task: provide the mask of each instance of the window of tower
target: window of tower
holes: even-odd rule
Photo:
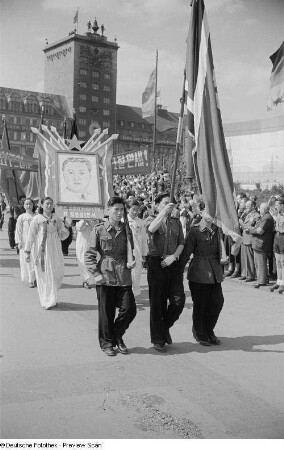
[[[106,80],[110,80],[111,79],[111,75],[108,73],[104,73],[104,79]]]
[[[86,111],[86,107],[84,106],[79,106],[79,112],[81,113],[85,113]]]
[[[103,103],[108,104],[110,104],[110,99],[108,98],[103,98]]]
[[[103,128],[109,128],[110,126],[110,122],[108,121],[103,121]]]
[[[110,92],[111,89],[110,86],[105,85],[104,84],[103,89],[105,92]]]
[[[92,89],[94,90],[98,90],[99,89],[99,85],[97,84],[92,84]]]
[[[92,96],[91,98],[92,102],[98,102],[99,98],[96,96]]]
[[[80,94],[79,97],[80,100],[86,100],[86,95],[84,94]]]
[[[95,78],[99,78],[99,72],[95,71],[92,71],[92,76]]]
[[[87,75],[87,70],[85,69],[80,69],[80,75]]]
[[[108,110],[103,110],[103,115],[105,116],[109,116],[110,115],[110,111]]]

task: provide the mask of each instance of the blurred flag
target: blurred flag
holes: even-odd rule
[[[193,141],[193,159],[196,177],[200,191],[203,195],[208,213],[217,220],[217,224],[221,227],[226,234],[230,234],[236,242],[240,240],[239,225],[234,198],[234,185],[225,142],[215,78],[210,35],[203,0],[193,0],[187,42],[185,94],[186,110],[186,119],[185,124],[188,128],[188,135]]]
[[[19,171],[4,168],[0,168],[0,186],[3,190],[8,201],[10,205],[17,205],[19,200],[20,196],[25,195],[19,176]],[[5,152],[9,152],[11,151],[6,120],[4,118],[3,123],[3,129],[1,145],[1,149]]]
[[[79,9],[78,7],[74,17],[73,22],[74,24],[78,24],[78,19]]]
[[[151,74],[147,85],[145,90],[142,95],[142,117],[144,118],[149,117],[154,115],[155,111],[155,106],[156,102],[155,95],[156,73],[156,67]]]
[[[284,40],[280,47],[270,58],[272,62],[273,66],[272,71],[270,78],[270,92],[267,106],[267,110],[271,110],[275,108],[278,104],[284,102]]]

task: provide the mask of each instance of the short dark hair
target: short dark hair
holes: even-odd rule
[[[28,197],[29,198],[25,198],[25,203],[27,201],[31,201],[33,205],[32,212],[35,212],[36,210],[36,208],[34,200],[32,198]]]
[[[136,199],[132,199],[128,201],[127,204],[127,208],[130,209],[131,207],[136,206],[140,207],[140,204],[138,200]]]
[[[155,199],[155,204],[159,204],[163,199],[163,198],[170,197],[170,193],[168,192],[164,192],[159,194],[158,194],[156,198]],[[176,203],[176,201],[174,197],[173,199],[173,203]]]
[[[108,207],[111,207],[115,204],[121,204],[125,205],[125,202],[123,198],[118,196],[115,196],[111,197],[108,201]]]
[[[50,197],[48,196],[44,197],[41,200],[41,206],[39,206],[38,210],[38,214],[43,214],[43,206],[42,208],[43,203],[47,200],[51,200],[54,204],[54,200]],[[55,208],[53,208],[52,213],[56,212],[55,211]]]

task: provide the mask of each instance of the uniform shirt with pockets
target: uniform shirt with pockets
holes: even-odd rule
[[[107,221],[96,226],[93,232],[94,234],[91,238],[91,245],[85,254],[85,264],[89,272],[96,277],[97,275],[102,274],[107,286],[128,286],[132,285],[131,270],[127,268],[127,242],[125,224],[120,222],[118,227],[116,229],[107,219]]]
[[[167,222],[168,224],[168,233],[166,230],[166,225],[162,225],[153,233],[150,232],[148,228],[151,222],[149,220],[146,225],[148,234],[148,239],[149,255],[155,257],[163,257],[164,253],[167,255],[173,255],[179,245],[184,245],[184,237],[181,223],[179,219],[174,218],[170,217]],[[167,233],[167,244],[165,249],[165,247],[166,231]]]

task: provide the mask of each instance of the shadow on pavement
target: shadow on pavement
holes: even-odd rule
[[[70,288],[74,289],[72,288],[79,289],[77,288],[82,289],[82,285],[80,284],[81,285],[77,285],[64,283],[62,284],[60,289],[72,289]]]
[[[5,259],[1,258],[0,261],[0,263],[1,267],[6,268],[7,267],[12,268],[16,268],[20,267],[19,259]]]
[[[270,346],[284,343],[284,335],[273,335],[271,336],[243,336],[231,338],[220,337],[222,344],[220,345],[203,346],[197,343],[185,342],[175,342],[170,346],[166,346],[168,352],[160,353],[153,348],[134,347],[128,350],[134,354],[153,354],[163,356],[178,354],[182,354],[194,352],[201,353],[208,353],[214,351],[227,351],[234,350],[232,351],[241,350],[246,352],[261,353],[284,353],[284,350],[263,349],[255,348],[253,347],[268,345]]]
[[[99,306],[95,305],[80,304],[74,303],[66,303],[62,302],[57,304],[56,311],[78,311],[93,310],[97,310]]]

